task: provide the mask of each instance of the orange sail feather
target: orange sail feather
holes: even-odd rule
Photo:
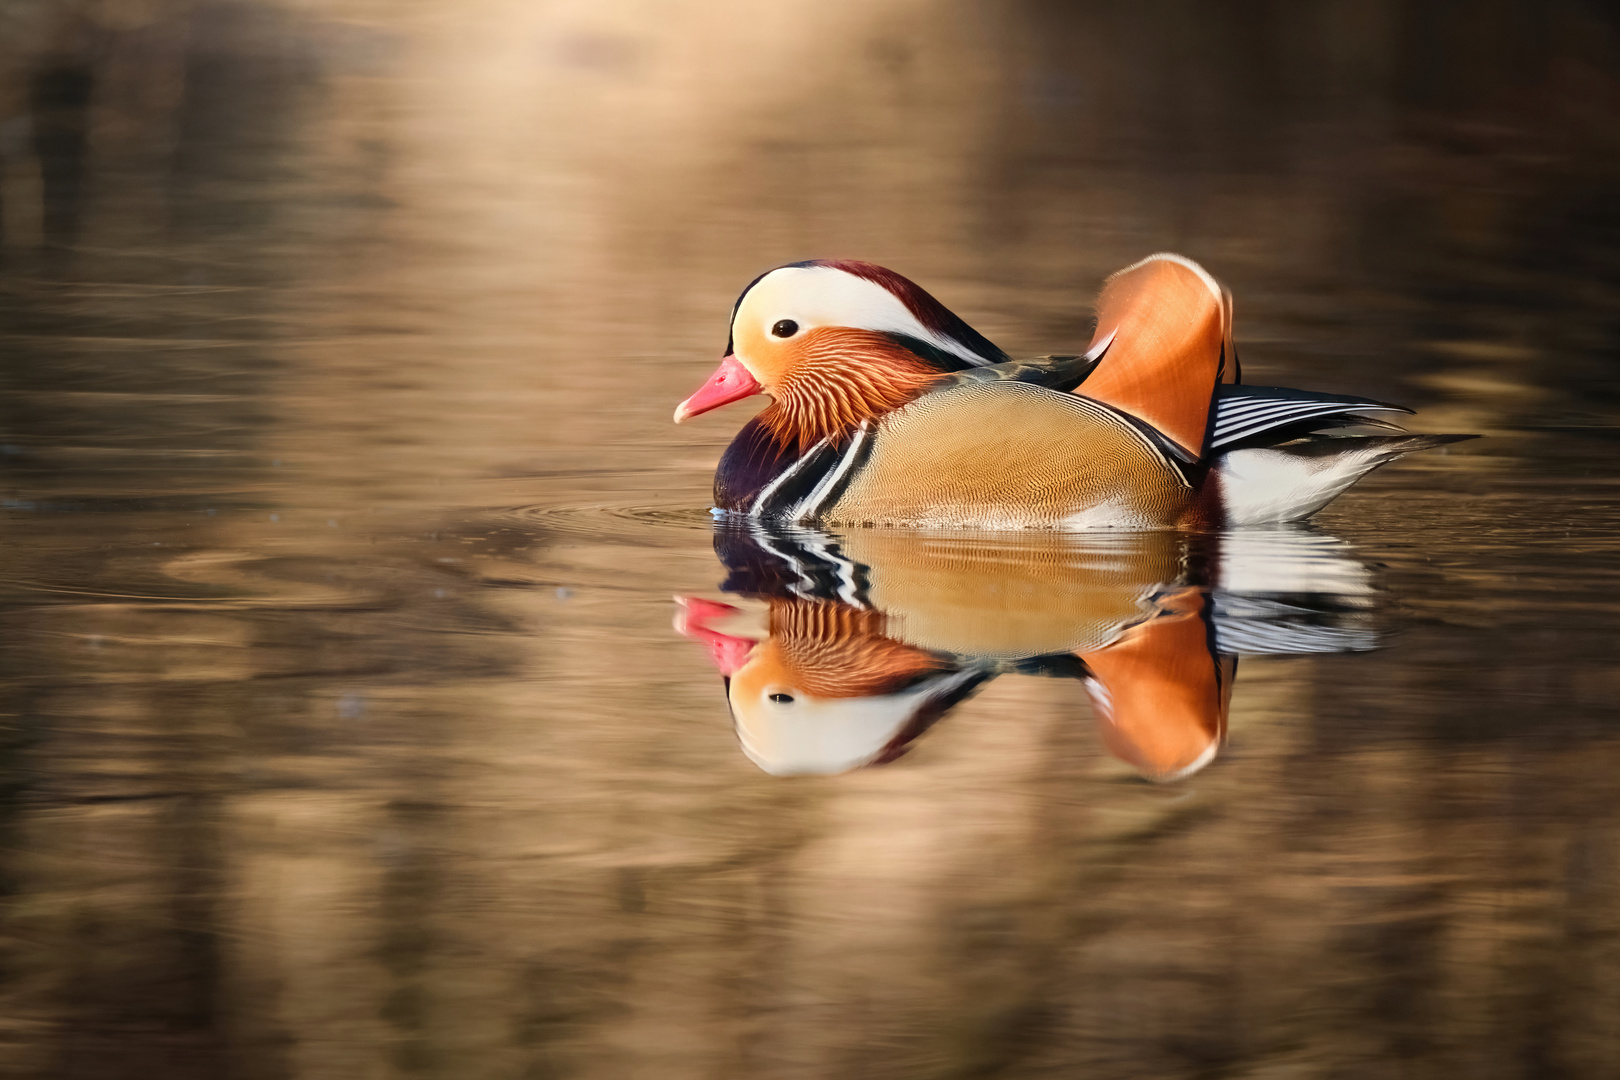
[[[1076,392],[1114,407],[1150,425],[1170,441],[1186,460],[1197,461],[1204,453],[1214,386],[1221,381],[1236,381],[1235,357],[1230,359],[1230,302],[1228,295],[1201,267],[1177,255],[1155,255],[1110,277],[1098,301],[1098,324],[1092,345],[1094,349],[1111,338],[1102,361]]]

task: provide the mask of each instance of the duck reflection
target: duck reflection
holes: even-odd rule
[[[681,596],[676,630],[706,645],[721,674],[742,749],[762,770],[779,775],[835,773],[892,761],[949,710],[1004,673],[1074,680],[1084,685],[1105,748],[1149,779],[1169,782],[1191,775],[1213,760],[1224,738],[1238,655],[1354,651],[1375,646],[1370,573],[1343,542],[1306,527],[1202,536],[1165,532],[1085,537],[1053,533],[1021,534],[1015,538],[857,530],[844,534],[720,525],[715,546],[730,574],[721,588],[742,598],[737,605]]]

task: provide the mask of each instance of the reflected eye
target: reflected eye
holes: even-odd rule
[[[799,329],[798,325],[795,321],[788,319],[784,319],[776,322],[771,329],[771,333],[778,338],[788,338],[795,334]]]
[[[793,703],[795,699],[792,695],[784,693],[773,693],[767,696],[770,701],[779,704],[789,704]]]

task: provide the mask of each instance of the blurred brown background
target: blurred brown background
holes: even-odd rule
[[[0,1076],[118,1077],[1608,1077],[1620,1073],[1620,825],[1613,651],[1620,314],[1620,20],[1608,5],[1570,0],[1191,2],[272,0],[0,2],[0,492]],[[1007,678],[945,722],[899,764],[842,778],[780,781],[737,753],[714,672],[668,629],[670,593],[714,588],[705,514],[710,473],[741,412],[673,429],[668,413],[713,367],[734,295],[763,268],[816,256],[868,258],[907,273],[1014,355],[1075,348],[1089,337],[1091,296],[1109,271],[1163,248],[1194,256],[1234,288],[1247,379],[1384,397],[1422,407],[1420,426],[1492,437],[1373,477],[1324,518],[1379,568],[1395,639],[1375,655],[1243,662],[1228,754],[1188,786],[1145,786],[1101,754],[1067,688]]]

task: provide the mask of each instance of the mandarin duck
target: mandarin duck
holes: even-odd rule
[[[1098,300],[1096,333],[1084,354],[1015,361],[913,282],[878,265],[850,260],[818,260],[777,267],[751,282],[734,305],[728,348],[712,378],[676,408],[676,422],[761,392],[773,401],[746,424],[721,458],[713,486],[717,511],[756,520],[787,523],[1001,529],[1209,529],[1300,520],[1319,510],[1361,477],[1401,455],[1474,436],[1343,434],[1347,426],[1402,429],[1362,413],[1412,411],[1366,398],[1239,384],[1230,295],[1201,266],[1179,255],[1156,254],[1110,277]]]
[[[777,775],[834,773],[894,760],[948,711],[1002,674],[1079,680],[1085,688],[1104,748],[1148,779],[1165,782],[1189,776],[1213,760],[1224,736],[1238,654],[1288,654],[1366,650],[1378,642],[1367,621],[1371,590],[1365,567],[1330,537],[1294,529],[1245,535],[1155,531],[1088,539],[1047,530],[992,544],[979,535],[856,529],[842,535],[750,523],[717,529],[716,547],[731,574],[723,588],[766,603],[766,626],[758,627],[736,605],[680,596],[675,629],[706,646],[720,672],[741,748],[763,770]]]

